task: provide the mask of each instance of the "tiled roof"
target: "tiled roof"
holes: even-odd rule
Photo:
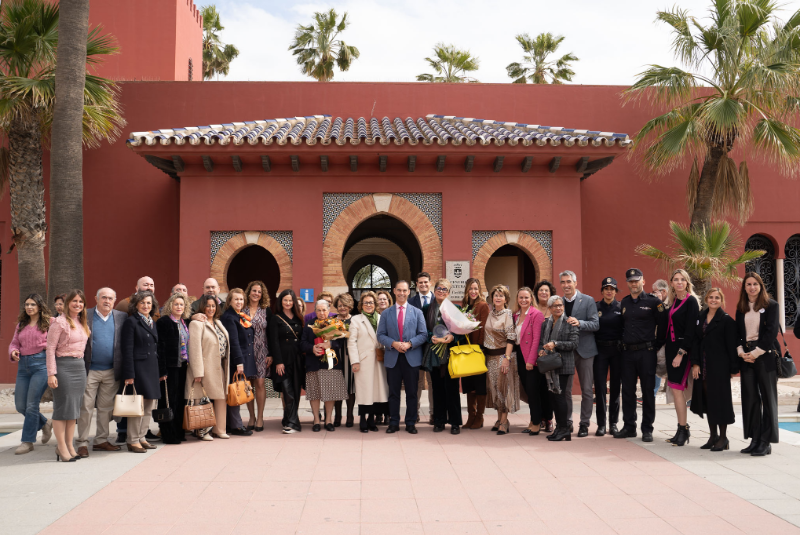
[[[130,146],[183,144],[198,145],[243,145],[247,143],[251,145],[296,145],[335,144],[340,146],[365,144],[426,145],[488,145],[559,146],[614,146],[629,147],[633,143],[627,134],[566,128],[440,115],[428,115],[415,121],[410,116],[404,120],[397,118],[335,118],[329,115],[310,116],[240,122],[216,125],[177,128],[143,132],[133,132],[127,142]]]

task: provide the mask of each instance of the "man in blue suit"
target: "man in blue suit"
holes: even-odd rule
[[[427,341],[427,329],[423,313],[415,307],[409,305],[408,298],[410,292],[408,281],[401,280],[396,283],[393,292],[397,303],[383,312],[377,331],[378,342],[385,347],[384,364],[386,369],[389,388],[389,398],[390,422],[386,432],[393,433],[399,431],[400,411],[400,398],[401,384],[405,383],[407,409],[405,417],[406,431],[412,434],[417,434],[416,423],[418,414],[417,393],[423,346]]]

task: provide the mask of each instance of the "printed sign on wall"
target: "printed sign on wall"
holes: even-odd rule
[[[470,261],[446,261],[446,278],[451,282],[452,286],[449,297],[451,301],[458,301],[463,300],[466,280],[470,277]]]

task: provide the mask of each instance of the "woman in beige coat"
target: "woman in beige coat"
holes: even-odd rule
[[[359,411],[361,432],[378,431],[375,421],[375,415],[382,415],[388,400],[388,388],[385,368],[383,362],[377,360],[376,349],[381,347],[377,340],[376,331],[380,316],[376,310],[377,298],[372,291],[362,293],[358,308],[362,313],[353,317],[350,323],[350,336],[348,340],[348,350],[351,367],[355,380],[356,401]]]
[[[189,344],[188,353],[189,359],[185,392],[187,400],[199,400],[204,394],[213,401],[216,423],[210,434],[198,429],[198,434],[202,440],[211,441],[213,437],[225,439],[230,437],[225,433],[226,425],[226,396],[228,381],[230,374],[230,341],[227,331],[218,319],[221,314],[221,307],[217,306],[215,297],[203,295],[200,299],[199,310],[207,316],[203,321],[192,321],[189,326]]]

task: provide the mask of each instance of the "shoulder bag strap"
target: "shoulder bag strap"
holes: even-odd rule
[[[290,324],[285,320],[283,316],[277,315],[277,317],[281,319],[286,325],[290,330],[294,336],[296,340],[298,339],[296,334]]]

